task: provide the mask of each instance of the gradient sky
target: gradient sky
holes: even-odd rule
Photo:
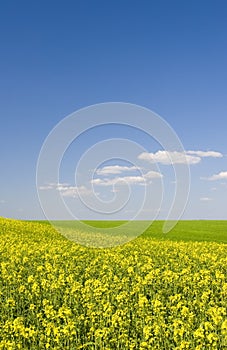
[[[1,2],[0,13],[0,108],[1,128],[0,149],[1,161],[0,184],[0,216],[27,219],[44,218],[38,200],[36,188],[36,165],[39,152],[46,137],[53,127],[65,117],[76,110],[97,103],[118,101],[136,104],[151,109],[167,121],[177,133],[186,151],[215,151],[221,153],[222,157],[201,157],[199,163],[190,165],[191,173],[191,188],[188,206],[183,218],[227,219],[226,205],[227,185],[227,140],[226,136],[227,124],[227,2],[223,0],[213,1],[207,0],[193,1],[83,1],[10,1]],[[92,136],[86,134],[78,146],[80,150],[86,150],[92,143],[116,135],[107,129]],[[72,185],[70,170],[71,159],[76,160],[78,156],[72,146],[68,156],[65,160],[64,180]],[[143,138],[143,143],[150,153],[154,154],[160,150],[151,144]],[[167,177],[169,172],[165,164],[159,163],[161,172]],[[115,133],[125,135],[129,130],[118,129]],[[116,161],[108,165],[118,165]],[[139,140],[138,134],[132,137]]]

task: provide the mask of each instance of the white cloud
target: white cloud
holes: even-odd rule
[[[223,171],[217,174],[215,174],[210,177],[206,178],[206,179],[210,181],[223,180],[227,180],[227,171]]]
[[[118,184],[120,185],[125,183],[134,185],[135,184],[145,184],[153,179],[157,178],[161,178],[164,176],[160,173],[155,171],[150,171],[148,172],[142,176],[143,175],[129,176],[120,177],[110,178],[100,178],[92,179],[91,182],[94,185],[108,186],[112,186]]]
[[[7,202],[5,200],[1,199],[0,202],[0,204],[5,204]]]
[[[193,151],[189,150],[184,152],[159,150],[155,153],[144,152],[139,155],[138,158],[144,160],[146,160],[150,162],[154,162],[163,164],[167,165],[174,164],[196,164],[200,162],[202,157],[212,157],[219,158],[224,156],[220,153],[215,151]]]
[[[64,187],[64,188],[70,186],[68,183],[49,183],[47,184],[46,184],[42,186],[39,187],[40,190],[44,190],[57,189]]]
[[[145,174],[144,175],[145,178],[147,179],[162,178],[163,176],[164,175],[159,172],[155,171],[150,171]]]
[[[126,176],[124,177],[119,177],[115,179],[117,182],[121,184],[121,183],[124,184],[124,183],[133,184],[143,183],[145,180],[146,179],[142,176]]]
[[[139,159],[146,160],[151,162],[155,162],[167,165],[174,164],[196,164],[200,162],[201,158],[196,156],[188,155],[186,153],[174,151],[158,151],[155,153],[151,153],[145,152],[141,153],[138,157]]]
[[[144,182],[146,180],[141,176],[127,176],[123,177],[116,177],[111,179],[107,178],[101,179],[102,178],[92,179],[91,182],[94,185],[108,186],[112,186],[118,184],[124,184],[127,182],[128,184],[132,184]]]
[[[67,189],[67,187],[59,189],[57,189],[61,192],[62,196],[67,197],[76,197],[80,195],[90,195],[91,193],[91,191],[84,186],[69,186]]]
[[[88,189],[84,186],[71,186],[67,183],[49,183],[49,184],[42,186],[39,187],[40,190],[56,190],[60,192],[62,196],[67,197],[76,197],[80,195],[87,195],[91,194],[91,190]]]
[[[104,179],[96,178],[97,179],[92,179],[91,182],[92,185],[103,185],[101,186],[109,185],[107,183],[108,179]]]
[[[211,201],[212,199],[213,198],[206,197],[202,197],[201,196],[200,201]]]
[[[224,156],[219,152],[213,151],[189,151],[191,150],[185,152],[190,155],[194,155],[202,158],[203,157],[209,157],[220,158]]]
[[[119,174],[123,172],[127,172],[137,170],[139,169],[135,166],[126,166],[114,165],[112,166],[106,166],[102,168],[98,169],[97,168],[96,174],[100,176],[100,175],[104,175]]]

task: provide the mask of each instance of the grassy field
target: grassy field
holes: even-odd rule
[[[161,231],[165,221],[155,221],[142,235],[143,238],[148,238],[162,240],[185,241],[207,241],[214,242],[227,243],[227,221],[215,220],[192,220],[188,221],[179,221],[175,227],[169,233],[165,234]],[[124,221],[84,221],[91,226],[104,228],[107,227],[107,228],[121,225]],[[139,227],[139,222],[135,222],[135,226],[138,225]]]
[[[167,233],[163,233],[163,229],[164,221],[155,221],[150,225],[150,221],[134,221],[129,228],[125,228],[126,221],[84,221],[85,225],[81,229],[79,221],[53,221],[54,226],[68,238],[83,245],[98,247],[109,247],[126,243],[131,240],[138,237],[149,239],[167,240],[176,241],[203,241],[212,242],[227,243],[227,221],[207,220],[192,221],[179,221],[171,231]],[[49,222],[41,222],[41,223],[49,225]],[[143,232],[140,236],[137,234]],[[145,231],[142,229],[146,227]],[[115,230],[117,227],[118,231]]]
[[[145,232],[144,237],[147,237],[161,239],[168,239],[176,241],[182,240],[183,241],[203,241],[218,242],[227,243],[227,221],[218,221],[212,220],[208,221],[204,220],[198,221],[179,221],[172,231],[164,235],[161,230],[163,223],[161,222],[156,222]]]
[[[50,349],[61,350],[70,349],[109,350],[182,349],[195,350],[227,349],[227,243],[227,221],[182,221],[168,234],[162,234],[162,222],[156,222],[141,236],[124,245],[112,248],[96,249],[82,246],[65,238],[46,222],[25,222],[1,218],[0,223],[0,296],[0,349],[12,350],[17,349]],[[97,222],[91,221],[88,235],[102,227],[120,226],[122,222]]]

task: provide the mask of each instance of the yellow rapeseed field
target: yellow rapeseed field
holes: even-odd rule
[[[0,219],[1,242],[0,247],[0,262],[1,266],[0,285],[1,300],[0,323],[0,349],[12,350],[17,349],[92,349],[96,350],[129,349],[143,350],[148,349],[194,349],[198,350],[227,349],[227,244],[196,242],[173,242],[139,238],[123,246],[110,249],[95,249],[83,247],[67,240],[47,224]]]

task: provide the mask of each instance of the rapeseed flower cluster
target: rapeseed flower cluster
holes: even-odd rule
[[[59,350],[70,349],[118,350],[173,349],[218,350],[227,348],[227,245],[217,243],[160,241],[142,237],[120,247],[109,249],[95,249],[83,247],[67,240],[47,224],[0,219],[0,334],[0,349],[12,350],[21,349],[43,349]]]

